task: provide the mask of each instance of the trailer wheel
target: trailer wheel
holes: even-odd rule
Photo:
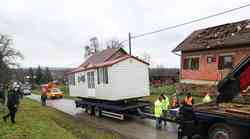
[[[100,108],[96,106],[94,110],[94,113],[96,117],[101,117],[101,109]]]
[[[226,124],[225,124],[219,123],[221,124],[216,124],[212,125],[208,132],[209,138],[210,139],[240,139],[240,133],[239,133],[237,128],[235,127],[229,126]]]
[[[93,109],[92,106],[88,105],[86,108],[87,113],[90,115],[94,114],[93,113]]]

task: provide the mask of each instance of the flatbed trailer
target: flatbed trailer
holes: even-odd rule
[[[141,100],[136,100],[138,99],[132,100],[127,100],[113,101],[101,100],[89,98],[79,98],[79,99],[75,101],[76,107],[79,107],[84,108],[89,115],[94,115],[97,117],[105,116],[121,120],[123,120],[127,117],[132,116],[140,116],[142,117],[146,115],[143,115],[143,113],[151,108],[151,106],[150,102]]]
[[[244,95],[240,96],[240,92],[242,92],[240,85],[241,81],[241,74],[248,72],[248,73],[243,75],[250,75],[250,54],[225,78],[219,83],[217,87],[219,94],[215,101],[206,104],[196,105],[192,107],[186,106],[181,107],[180,112],[179,120],[178,139],[182,139],[186,137],[190,139],[195,136],[198,136],[202,139],[250,139],[250,107],[249,98],[247,99]],[[246,78],[249,86],[250,76],[244,76],[244,81]],[[235,101],[235,99],[241,99],[241,101]]]
[[[133,100],[110,101],[93,99],[91,98],[79,98],[79,99],[75,101],[76,107],[84,108],[86,112],[90,115],[94,115],[97,117],[105,116],[108,117],[117,119],[122,120],[126,119],[126,117],[138,117],[143,119],[145,118],[155,120],[156,118],[153,113],[152,107],[153,108],[152,104],[148,101],[138,100],[137,99]],[[161,121],[166,121],[174,123],[178,123],[180,121],[173,116],[170,116],[166,117],[161,117]]]

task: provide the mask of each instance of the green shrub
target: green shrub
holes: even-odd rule
[[[151,86],[150,89],[151,94],[159,94],[163,93],[168,95],[172,95],[172,94],[176,93],[176,89],[175,85],[163,85],[165,86],[155,87]]]

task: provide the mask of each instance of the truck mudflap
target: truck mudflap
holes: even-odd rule
[[[156,118],[153,113],[145,112],[144,112],[139,108],[137,108],[137,110],[138,114],[142,117],[140,118],[146,118],[150,119],[155,120]],[[172,122],[173,123],[177,123],[178,125],[179,122],[178,117],[174,117],[173,119],[173,117],[168,115],[167,117],[161,117],[160,119],[163,121]]]

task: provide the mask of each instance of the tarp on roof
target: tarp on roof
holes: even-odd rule
[[[204,29],[202,29],[195,31],[190,35],[173,50],[173,52],[184,51],[207,50],[205,49],[220,48],[229,47],[250,44],[250,20],[243,20],[243,21],[232,23],[217,26]]]

